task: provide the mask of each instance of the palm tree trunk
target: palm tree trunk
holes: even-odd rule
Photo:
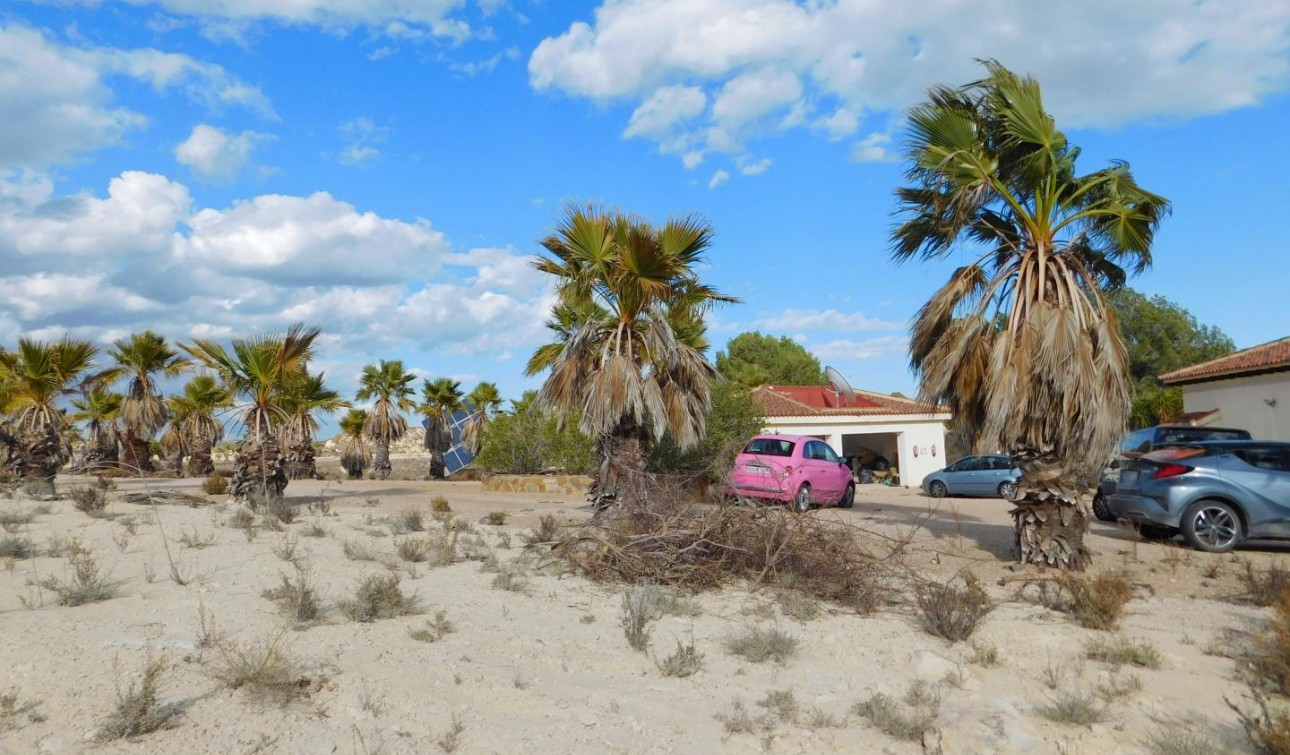
[[[627,424],[618,426],[615,432],[601,440],[602,459],[597,476],[589,491],[589,497],[597,507],[603,509],[615,504],[622,508],[631,509],[648,504],[648,485],[646,448],[647,436],[642,428]]]
[[[23,433],[18,440],[18,466],[23,485],[23,491],[30,496],[40,498],[53,497],[56,493],[54,481],[58,470],[66,460],[62,443],[56,428],[46,427]]]
[[[177,477],[183,477],[183,466],[184,450],[181,448],[173,451],[166,455],[163,462],[165,471],[172,473]]]
[[[188,476],[193,477],[209,477],[215,472],[212,456],[212,444],[205,438],[194,437],[190,440],[191,450],[188,467]]]
[[[316,479],[317,475],[314,451],[312,442],[301,442],[289,447],[285,460],[285,470],[289,479]]]
[[[109,468],[116,467],[118,462],[118,453],[115,439],[105,433],[92,435],[90,440],[86,447],[83,465],[86,472],[94,472]]]
[[[151,459],[151,452],[148,440],[140,437],[132,431],[127,431],[123,444],[123,451],[120,462],[125,469],[136,472],[148,472],[153,470]]]
[[[277,441],[271,434],[263,433],[258,436],[250,435],[240,444],[235,455],[235,471],[230,483],[230,494],[235,501],[245,501],[254,511],[267,511],[281,501],[287,483],[281,452]]]
[[[431,478],[437,480],[446,478],[446,465],[444,452],[436,450],[432,450],[430,454],[430,459],[428,472]]]
[[[1012,454],[1013,464],[1023,472],[1012,514],[1014,520],[1017,554],[1021,563],[1048,566],[1083,572],[1091,563],[1091,554],[1083,540],[1088,528],[1088,517],[1080,501],[1075,482],[1075,473],[1050,454],[1024,450]]]
[[[372,479],[384,480],[389,478],[392,469],[390,461],[390,440],[387,438],[381,438],[375,440],[375,450],[372,468]]]

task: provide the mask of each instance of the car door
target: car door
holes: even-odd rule
[[[806,479],[810,484],[812,489],[812,498],[818,502],[827,501],[838,494],[834,489],[836,464],[830,465],[826,460],[827,445],[821,441],[813,440],[807,442],[803,451],[803,464],[807,472]]]
[[[852,482],[850,469],[827,443],[822,443],[823,460],[833,468],[829,471],[830,479],[829,488],[832,492],[829,499],[830,501],[839,499],[848,484]]]
[[[1249,520],[1249,535],[1253,537],[1290,537],[1290,449],[1277,446],[1253,446],[1225,454],[1220,461],[1222,477],[1240,488],[1244,494],[1239,502],[1245,510]]]
[[[974,495],[979,491],[980,483],[977,477],[980,473],[981,457],[965,457],[953,466],[953,471],[946,474],[945,479],[949,493],[953,494]]]

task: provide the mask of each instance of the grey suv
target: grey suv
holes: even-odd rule
[[[1117,490],[1105,503],[1115,517],[1140,524],[1140,531],[1147,537],[1170,537],[1179,531],[1191,546],[1210,552],[1227,552],[1248,538],[1263,539],[1290,539],[1290,443],[1259,441],[1220,441],[1196,443],[1164,449],[1125,462],[1120,469]]]
[[[1251,438],[1249,431],[1228,428],[1161,425],[1133,431],[1124,438],[1117,456],[1103,471],[1092,504],[1095,516],[1101,521],[1115,521],[1116,517],[1107,509],[1107,499],[1116,492],[1119,470],[1126,460],[1139,457],[1158,448],[1203,441],[1246,440]]]

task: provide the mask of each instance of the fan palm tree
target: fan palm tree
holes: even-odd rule
[[[425,440],[425,446],[430,451],[431,457],[429,468],[430,476],[434,479],[444,479],[446,470],[444,455],[452,447],[453,441],[452,425],[454,415],[465,408],[459,382],[446,377],[441,377],[434,380],[424,380],[422,388],[423,400],[418,410],[427,418]]]
[[[346,471],[348,479],[362,479],[365,471],[372,461],[372,454],[365,441],[364,428],[368,413],[360,409],[351,409],[339,422],[341,433],[338,449],[342,468]]]
[[[970,257],[918,313],[912,327],[910,352],[925,401],[946,401],[980,446],[1004,449],[1023,472],[1013,513],[1021,561],[1084,570],[1091,559],[1083,540],[1087,519],[1077,491],[1076,472],[1094,460],[1100,466],[1125,428],[1131,393],[1126,355],[1114,315],[1103,294],[1150,265],[1152,238],[1170,203],[1138,186],[1126,162],[1083,175],[1075,173],[1078,153],[1043,108],[1039,84],[988,60],[986,79],[956,89],[939,86],[929,90],[929,100],[909,111],[908,186],[898,190],[900,222],[891,233],[895,260],[938,259],[963,246]]]
[[[213,446],[223,438],[224,429],[216,414],[235,405],[233,397],[211,374],[198,374],[186,383],[181,394],[171,397],[167,400],[172,420],[172,426],[178,426],[189,457],[188,475],[194,477],[207,477],[215,472],[211,453]]]
[[[326,388],[323,373],[304,375],[289,382],[282,398],[282,406],[287,415],[282,431],[282,438],[286,453],[285,466],[288,479],[318,478],[313,441],[318,428],[316,413],[330,414],[348,405],[336,391]]]
[[[162,453],[162,469],[178,477],[183,477],[183,460],[188,451],[187,441],[182,430],[182,424],[185,420],[186,416],[182,408],[177,413],[172,406],[168,406],[170,421],[165,430],[161,435],[158,442]]]
[[[44,497],[55,495],[54,479],[58,470],[70,457],[70,448],[66,434],[69,426],[63,412],[57,406],[58,399],[78,388],[77,380],[88,372],[98,351],[90,342],[68,336],[54,343],[19,338],[17,351],[0,363],[3,404],[0,411],[10,417],[10,433],[15,447],[13,466],[22,479],[24,490],[30,495]]]
[[[121,436],[120,414],[123,398],[121,394],[98,387],[86,386],[81,397],[70,402],[76,411],[70,415],[71,421],[84,423],[87,434],[83,466],[85,471],[95,471],[118,466],[118,442]]]
[[[480,382],[465,399],[472,412],[463,429],[463,441],[473,456],[480,452],[484,429],[490,421],[500,412],[503,400],[495,383],[488,382]]]
[[[570,206],[557,230],[541,242],[546,254],[534,263],[538,269],[556,278],[559,303],[549,327],[556,333],[556,341],[538,349],[527,364],[528,375],[551,369],[541,389],[542,400],[563,421],[578,415],[582,432],[598,440],[602,461],[594,492],[599,499],[639,504],[649,443],[669,432],[681,448],[690,447],[704,436],[705,416],[710,407],[709,380],[717,374],[704,355],[703,316],[716,303],[738,301],[701,282],[694,270],[711,244],[712,228],[695,216],[669,219],[661,228],[617,212]]]
[[[244,399],[239,418],[245,434],[235,454],[235,469],[229,491],[235,499],[246,500],[254,509],[275,508],[281,501],[287,482],[283,469],[278,433],[287,418],[282,405],[282,396],[290,382],[305,375],[313,344],[320,334],[319,328],[295,324],[284,333],[265,334],[231,341],[231,350],[210,339],[198,339],[181,347],[197,361],[215,372],[230,395]]]
[[[109,374],[113,377],[128,377],[129,381],[121,409],[121,417],[125,432],[123,461],[126,467],[138,471],[147,471],[151,469],[149,442],[166,423],[168,417],[166,404],[157,386],[154,376],[160,374],[166,377],[174,377],[191,367],[191,362],[182,356],[169,345],[164,337],[151,331],[145,331],[114,342],[109,354],[118,364]]]
[[[374,479],[386,480],[391,473],[390,454],[390,444],[404,435],[407,430],[407,423],[402,412],[414,410],[415,405],[411,398],[415,391],[409,386],[416,377],[407,371],[402,361],[381,360],[375,365],[366,365],[360,377],[360,386],[355,398],[360,401],[375,399],[373,406],[367,413],[363,433],[376,445],[372,466]]]

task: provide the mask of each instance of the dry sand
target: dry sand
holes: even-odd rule
[[[421,596],[428,613],[364,624],[348,621],[333,607],[367,575],[391,573],[379,563],[346,559],[344,540],[363,541],[392,558],[395,536],[374,537],[385,517],[443,495],[458,516],[474,524],[493,510],[511,515],[505,527],[476,524],[476,531],[504,563],[521,556],[519,535],[547,512],[567,521],[588,516],[581,500],[484,493],[478,483],[392,481],[292,482],[287,494],[300,502],[328,501],[331,516],[306,516],[289,526],[330,610],[322,622],[289,631],[284,638],[315,680],[306,698],[288,705],[226,688],[211,677],[220,653],[199,646],[199,609],[209,611],[226,639],[248,641],[271,637],[285,625],[274,604],[260,595],[293,569],[272,551],[287,535],[263,529],[253,541],[227,525],[231,507],[142,506],[113,500],[115,520],[90,518],[62,499],[20,531],[43,551],[52,538],[77,538],[91,550],[120,590],[111,600],[68,608],[32,583],[66,574],[66,560],[44,556],[10,562],[0,574],[0,693],[16,693],[19,711],[0,720],[0,753],[437,753],[455,718],[462,726],[458,753],[924,752],[922,744],[894,740],[851,712],[853,704],[881,691],[899,698],[917,678],[940,687],[939,744],[946,753],[1143,753],[1152,731],[1176,722],[1193,722],[1211,735],[1239,741],[1238,726],[1223,700],[1242,695],[1231,659],[1205,653],[1228,629],[1255,626],[1267,613],[1237,602],[1239,558],[1265,565],[1282,555],[1275,547],[1215,557],[1174,546],[1138,542],[1117,527],[1095,523],[1090,538],[1098,569],[1127,568],[1138,587],[1121,632],[1154,645],[1165,658],[1162,669],[1121,671],[1141,678],[1142,690],[1110,706],[1105,723],[1079,726],[1049,722],[1036,712],[1058,694],[1044,681],[1049,668],[1061,676],[1060,689],[1093,690],[1115,673],[1108,665],[1084,659],[1084,644],[1107,634],[1080,628],[1068,618],[1017,598],[1018,580],[1036,575],[1009,570],[1010,521],[1003,500],[953,499],[935,507],[914,492],[864,485],[853,510],[817,513],[894,538],[912,535],[909,562],[927,576],[947,577],[969,566],[1001,604],[975,638],[999,649],[999,666],[971,665],[969,643],[951,645],[920,630],[908,607],[894,606],[868,618],[828,607],[820,618],[801,623],[781,614],[772,594],[733,587],[696,597],[704,612],[693,618],[667,616],[655,624],[649,654],[630,650],[619,625],[621,590],[554,573],[529,575],[525,592],[498,590],[477,560],[404,573],[403,586]],[[116,685],[135,678],[150,657],[169,661],[160,699],[183,710],[174,727],[129,742],[95,743],[95,734],[116,699]],[[799,654],[785,665],[755,664],[726,653],[724,638],[753,625],[776,625],[802,640]],[[753,716],[766,713],[757,703],[774,690],[790,690],[806,713],[760,734],[728,734],[719,718],[741,700]],[[653,662],[691,638],[706,658],[701,672],[682,679],[664,677]],[[409,637],[441,608],[457,629],[433,644]],[[148,486],[198,493],[196,481],[120,480],[113,497]],[[172,582],[162,540],[163,529],[189,585]],[[214,540],[207,548],[186,548],[175,541],[183,532]],[[30,511],[36,502],[0,499],[0,510]],[[328,531],[324,538],[298,536],[314,523]],[[63,491],[85,480],[59,478]]]

